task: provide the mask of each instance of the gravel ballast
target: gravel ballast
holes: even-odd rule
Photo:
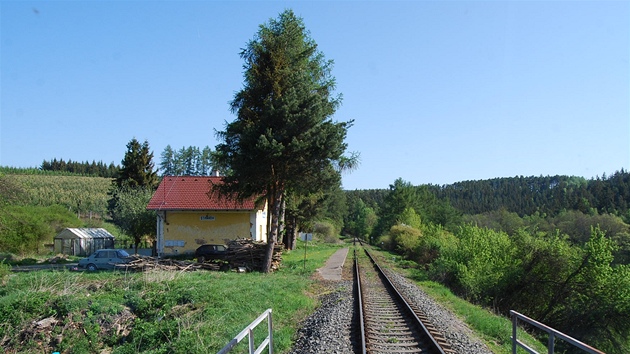
[[[347,262],[344,268],[344,280],[333,282],[325,282],[329,292],[319,297],[321,304],[315,312],[302,323],[302,328],[298,331],[296,341],[290,353],[294,354],[303,353],[352,353],[357,352],[359,339],[353,331],[353,318],[356,314],[353,296],[353,285],[351,280],[352,272],[345,268],[352,268],[351,262]],[[423,291],[404,277],[390,270],[387,275],[396,285],[402,293],[420,309],[428,314],[434,326],[443,332],[452,348],[456,353],[467,354],[492,354],[485,344],[483,344],[467,326],[453,314],[438,303],[433,300]]]

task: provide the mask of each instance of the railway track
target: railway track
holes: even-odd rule
[[[450,348],[441,334],[430,325],[426,316],[410,305],[398,291],[372,257],[366,249],[364,254],[355,249],[354,253],[355,271],[355,276],[358,298],[362,353],[405,353],[448,354],[455,353]]]

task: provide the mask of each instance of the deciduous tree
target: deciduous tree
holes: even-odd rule
[[[149,188],[138,188],[120,187],[115,191],[116,199],[116,203],[111,211],[113,222],[126,234],[133,237],[136,251],[140,242],[144,236],[148,236],[152,239],[156,234],[156,216],[155,211],[145,209],[153,194],[153,190]]]

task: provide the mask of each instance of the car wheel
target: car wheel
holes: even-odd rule
[[[204,256],[200,256],[197,258],[197,262],[199,263],[203,263],[205,262],[205,258]]]
[[[87,270],[91,271],[95,271],[98,270],[98,269],[95,264],[88,264],[87,269]]]

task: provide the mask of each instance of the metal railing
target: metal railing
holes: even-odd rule
[[[272,309],[268,309],[251,323],[216,354],[224,354],[228,353],[240,342],[247,336],[249,340],[249,354],[260,354],[268,346],[268,353],[273,354],[272,315]],[[254,342],[253,329],[265,319],[266,317],[268,324],[268,335],[256,349]]]
[[[512,354],[516,354],[519,346],[531,354],[540,354],[516,338],[517,334],[518,321],[519,319],[532,325],[548,333],[549,337],[547,349],[548,349],[548,354],[554,354],[555,338],[557,337],[580,349],[581,349],[588,353],[595,354],[605,354],[605,353],[594,348],[571,337],[548,326],[512,310],[511,309],[510,314],[512,321]]]

